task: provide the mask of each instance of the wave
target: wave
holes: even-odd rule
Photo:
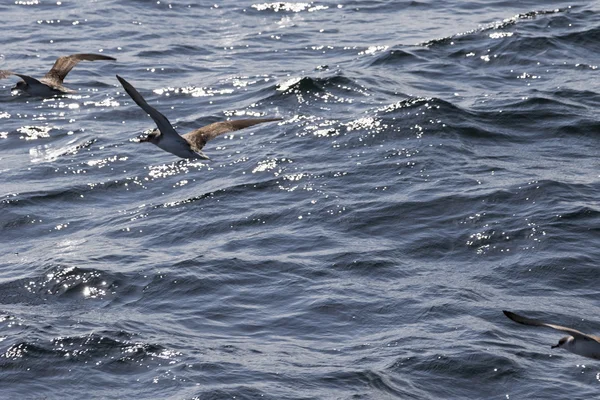
[[[471,36],[486,32],[492,30],[502,30],[516,24],[521,21],[526,20],[531,20],[541,16],[565,13],[570,9],[566,8],[564,9],[542,10],[518,14],[512,17],[503,20],[488,24],[478,28],[455,34],[450,36],[434,39],[417,44],[426,47],[432,47],[445,46],[450,44],[454,45],[460,43],[464,40],[470,40]]]
[[[285,94],[294,93],[318,93],[327,91],[329,89],[342,89],[358,91],[362,91],[365,89],[353,80],[342,75],[335,75],[327,77],[310,77],[308,76],[293,78],[281,83],[277,86],[277,90]]]
[[[0,368],[5,369],[12,369],[24,364],[34,368],[48,368],[48,363],[52,363],[56,369],[91,362],[101,366],[106,372],[121,373],[126,369],[130,374],[132,368],[140,370],[177,360],[182,354],[159,345],[137,340],[137,335],[121,331],[114,331],[104,330],[83,335],[55,337],[49,342],[43,341],[18,341],[10,345],[0,356]]]
[[[389,49],[378,55],[373,59],[369,61],[369,66],[385,66],[389,65],[400,66],[406,66],[414,63],[421,62],[425,62],[424,57],[417,55],[418,49],[410,51],[406,49],[396,48],[392,49]]]

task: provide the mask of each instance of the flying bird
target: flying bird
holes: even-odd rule
[[[81,61],[85,61],[108,60],[115,61],[115,58],[108,56],[96,54],[74,54],[72,55],[59,57],[51,69],[44,77],[39,80],[30,76],[7,70],[0,70],[0,80],[13,75],[22,79],[11,90],[20,90],[32,96],[51,97],[58,94],[73,93],[78,92],[64,86],[63,82],[68,73]]]
[[[596,359],[600,359],[600,337],[586,334],[574,329],[558,325],[548,323],[538,320],[525,317],[509,311],[503,311],[504,314],[510,319],[518,323],[526,325],[548,327],[560,331],[568,333],[570,335],[560,339],[558,344],[551,346],[551,348],[563,348],[571,352],[582,356]]]
[[[148,104],[136,89],[118,74],[117,78],[125,90],[138,106],[144,110],[154,121],[158,129],[153,129],[146,137],[140,138],[140,142],[149,142],[154,144],[162,149],[179,157],[190,159],[210,159],[201,150],[208,141],[222,134],[246,128],[258,124],[268,122],[281,120],[281,118],[247,119],[217,122],[213,123],[192,131],[183,135],[179,135],[165,116]]]

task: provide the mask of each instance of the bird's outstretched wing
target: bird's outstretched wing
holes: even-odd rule
[[[56,85],[62,85],[63,81],[68,73],[81,61],[111,60],[115,62],[116,58],[108,56],[96,54],[74,54],[72,55],[59,57],[53,66],[43,79]]]
[[[179,135],[165,116],[148,104],[138,91],[124,79],[117,75],[115,75],[125,90],[138,106],[144,110],[154,121],[162,135],[169,137],[172,142],[185,147],[185,149],[189,149],[190,145]]]
[[[34,78],[27,75],[17,73],[7,70],[0,70],[0,79],[3,79],[8,77],[12,75],[17,76],[27,83],[29,85],[43,85],[40,81]]]
[[[10,76],[15,75],[15,73],[11,71],[7,70],[0,70],[0,79],[4,79]]]
[[[141,108],[153,119],[161,133],[161,134],[166,135],[172,134],[179,136],[174,129],[169,121],[164,115],[148,104],[139,92],[129,83],[118,75],[116,75],[117,78],[122,85],[125,90],[128,94],[140,108]]]
[[[518,323],[526,325],[548,327],[560,331],[565,332],[577,338],[581,338],[594,340],[598,341],[599,338],[595,336],[586,334],[577,330],[559,325],[551,324],[538,320],[525,317],[512,312],[503,310],[503,313],[510,319]]]
[[[248,119],[224,121],[213,123],[200,128],[183,135],[186,139],[195,145],[197,149],[202,149],[208,141],[222,134],[246,128],[255,125],[267,122],[280,121],[282,118],[264,118],[262,119]]]

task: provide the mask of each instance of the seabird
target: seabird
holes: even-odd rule
[[[568,333],[570,336],[562,337],[557,344],[550,347],[553,348],[563,348],[571,352],[582,356],[596,359],[600,359],[600,337],[583,333],[574,329],[557,325],[546,323],[542,321],[524,317],[509,311],[503,311],[504,314],[510,319],[518,323],[527,325],[547,327]]]
[[[59,94],[72,93],[78,92],[63,86],[63,81],[72,68],[81,61],[112,60],[116,60],[115,58],[103,55],[95,54],[74,54],[72,55],[59,57],[51,69],[44,77],[39,80],[27,75],[17,73],[7,70],[0,70],[0,79],[4,79],[12,75],[19,76],[22,80],[17,83],[11,90],[17,89],[25,92],[32,96],[49,97]]]
[[[124,79],[117,75],[117,78],[125,90],[138,106],[144,110],[154,121],[159,129],[154,129],[145,137],[140,138],[140,142],[149,142],[154,144],[162,149],[179,157],[190,159],[210,159],[201,150],[208,141],[222,134],[238,130],[262,123],[281,120],[281,118],[249,119],[226,121],[213,123],[192,131],[183,135],[179,135],[165,116],[148,104],[136,89]]]

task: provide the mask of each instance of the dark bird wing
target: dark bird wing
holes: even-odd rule
[[[62,85],[63,81],[68,73],[81,61],[111,60],[115,62],[116,58],[97,54],[74,54],[72,55],[59,57],[53,66],[43,79],[56,85]]]
[[[590,340],[600,341],[600,338],[596,336],[586,334],[577,330],[563,326],[546,323],[542,321],[525,317],[512,312],[503,310],[503,313],[510,319],[518,323],[526,325],[547,327],[570,334],[572,336],[577,338],[592,339]]]
[[[167,118],[153,107],[149,105],[136,89],[124,79],[117,75],[115,75],[124,88],[125,90],[138,106],[144,110],[154,121],[162,135],[169,136],[179,144],[184,145],[186,149],[189,149],[189,145],[175,130]]]
[[[27,83],[29,85],[37,85],[35,84],[43,85],[41,82],[34,78],[27,75],[25,75],[6,70],[0,70],[0,79],[3,79],[8,77],[12,75],[17,76]]]
[[[265,118],[263,119],[249,119],[226,121],[213,123],[190,132],[184,135],[182,135],[200,151],[208,141],[220,135],[230,132],[246,128],[255,125],[267,122],[280,121],[282,118]]]

